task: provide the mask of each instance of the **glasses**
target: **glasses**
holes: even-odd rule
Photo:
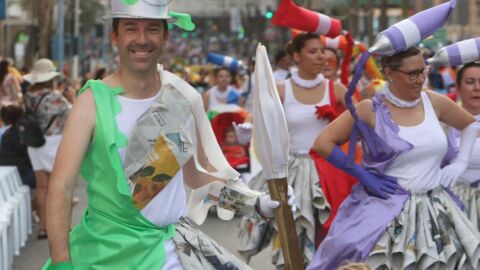
[[[326,65],[331,66],[329,67],[337,68],[338,64],[337,63],[337,59],[333,58],[325,58]]]
[[[402,73],[407,75],[409,79],[410,80],[412,81],[417,79],[420,75],[423,75],[425,78],[429,72],[431,67],[429,66],[425,66],[425,68],[418,70],[409,71],[405,71],[398,69],[394,69],[394,70]]]

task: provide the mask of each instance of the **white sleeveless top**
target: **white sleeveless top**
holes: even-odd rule
[[[475,141],[474,149],[473,150],[470,159],[469,163],[466,170],[462,175],[460,178],[460,181],[471,183],[480,180],[480,139],[478,136]],[[479,121],[480,123],[480,115],[476,115],[475,117],[478,123]],[[457,146],[460,142],[460,138],[459,137],[457,140]]]
[[[210,88],[209,102],[209,106],[208,111],[209,111],[216,107],[216,106],[226,104],[227,99],[231,92],[233,91],[238,93],[238,91],[234,88],[230,86],[223,92],[219,91],[216,85],[215,87]],[[222,100],[224,101],[222,103],[221,99]]]
[[[329,86],[329,81],[325,80],[326,84],[325,93],[322,99],[319,103],[311,105],[303,104],[296,100],[292,89],[291,80],[285,80],[285,95],[283,104],[290,140],[290,153],[303,154],[308,153],[313,146],[314,141],[323,129],[331,121],[324,119],[317,119],[316,110],[315,106],[321,106],[331,104]]]
[[[181,169],[165,188],[152,199],[142,210],[142,214],[154,223],[160,226],[163,226],[177,222],[184,214],[186,210],[186,195],[183,180],[183,173]],[[118,95],[117,97],[121,105],[121,112],[116,116],[116,120],[119,130],[129,139],[130,139],[135,123],[147,110],[154,102],[158,95],[147,99],[133,99]],[[125,157],[126,147],[118,150],[123,164],[124,163]],[[158,207],[161,203],[162,207]]]
[[[440,186],[441,174],[441,162],[447,151],[447,139],[428,96],[426,92],[422,92],[421,96],[424,109],[424,120],[420,125],[406,127],[398,125],[400,129],[398,135],[403,139],[412,144],[414,148],[399,155],[392,163],[385,173],[397,179],[399,184],[405,189],[412,192],[425,192]]]
[[[155,224],[160,226],[164,226],[175,223],[185,214],[187,209],[186,200],[186,194],[183,179],[183,173],[181,169],[161,192],[159,192],[141,211],[142,215]],[[117,126],[122,133],[130,140],[135,123],[148,109],[159,95],[160,91],[154,97],[143,99],[133,99],[118,95],[117,98],[121,106],[121,111],[116,117]],[[165,264],[163,269],[175,270],[179,270],[183,269],[176,253],[176,249],[172,239],[164,241],[165,250],[167,254]],[[125,161],[126,147],[118,149],[121,159],[123,165]]]

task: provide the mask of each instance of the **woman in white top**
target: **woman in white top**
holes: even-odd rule
[[[331,163],[356,177],[361,184],[354,186],[351,195],[343,202],[328,234],[318,249],[312,262],[307,269],[335,269],[347,261],[366,261],[374,269],[477,269],[480,252],[480,235],[457,205],[456,198],[441,186],[463,173],[459,161],[468,160],[477,129],[473,116],[446,97],[431,91],[422,92],[422,86],[429,69],[426,65],[420,50],[414,47],[390,56],[382,57],[382,67],[389,84],[371,100],[363,100],[352,113],[346,112],[325,128],[315,142],[314,148]],[[441,162],[447,151],[447,140],[440,121],[462,131],[461,149],[459,155],[460,160],[441,169]],[[351,137],[352,131],[361,136],[363,148],[363,166],[353,164],[352,158],[342,153],[338,147]]]
[[[292,72],[292,77],[277,86],[282,101],[288,127],[290,142],[290,156],[288,168],[288,181],[294,188],[297,200],[297,211],[295,217],[300,242],[306,265],[310,262],[316,247],[326,233],[336,211],[341,202],[350,192],[351,186],[356,182],[353,178],[332,166],[317,154],[311,151],[315,138],[335,117],[340,107],[344,105],[344,95],[346,91],[345,86],[326,79],[321,72],[325,68],[324,49],[317,34],[309,33],[300,33],[287,46],[286,51],[296,63],[299,72]],[[248,258],[256,254],[273,241],[272,263],[278,268],[283,268],[284,261],[274,227],[272,223],[250,219],[244,219],[242,225],[244,246],[240,252]],[[250,188],[258,190],[266,190],[266,180],[261,172],[249,182]],[[267,235],[273,230],[273,235]]]
[[[206,113],[212,110],[217,106],[224,104],[238,104],[239,100],[239,92],[236,88],[231,85],[232,80],[232,76],[231,72],[228,68],[221,67],[214,69],[213,73],[215,80],[215,85],[203,94],[203,100]]]
[[[480,178],[480,134],[477,134],[471,158],[464,173],[459,178],[455,187],[453,188],[455,192],[465,204],[465,210],[470,219],[475,226],[480,229],[479,224],[480,207],[476,204],[480,203],[480,192],[479,188]],[[477,122],[480,122],[480,63],[476,62],[472,62],[465,65],[458,70],[456,82],[457,91],[461,100],[463,108],[475,116]],[[449,134],[449,138],[454,139],[455,146],[459,144],[458,131],[453,128]]]

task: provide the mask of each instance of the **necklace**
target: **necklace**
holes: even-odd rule
[[[324,79],[324,78],[323,74],[318,74],[316,78],[312,80],[307,80],[300,78],[298,72],[293,72],[291,78],[296,84],[303,88],[313,88],[321,83]]]
[[[410,108],[414,107],[418,104],[421,99],[422,98],[419,98],[413,101],[406,101],[399,98],[394,95],[390,90],[388,84],[384,89],[384,95],[387,100],[397,107],[404,108]]]

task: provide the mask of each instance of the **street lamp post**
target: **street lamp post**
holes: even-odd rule
[[[63,0],[58,0],[57,3],[57,37],[56,41],[57,43],[59,68],[61,72],[63,72],[64,62],[64,48],[65,44],[64,39],[64,5]]]
[[[6,56],[6,49],[8,40],[5,36],[6,21],[7,17],[7,13],[6,8],[7,10],[7,5],[6,0],[0,0],[0,37],[4,40],[7,42],[0,42],[0,54],[5,54]]]
[[[81,12],[80,7],[80,1],[78,0],[74,0],[74,40],[74,45],[73,47],[75,48],[72,63],[72,73],[71,75],[74,80],[78,79],[79,75],[79,52],[80,46],[79,41],[80,23],[80,19],[79,17]]]

